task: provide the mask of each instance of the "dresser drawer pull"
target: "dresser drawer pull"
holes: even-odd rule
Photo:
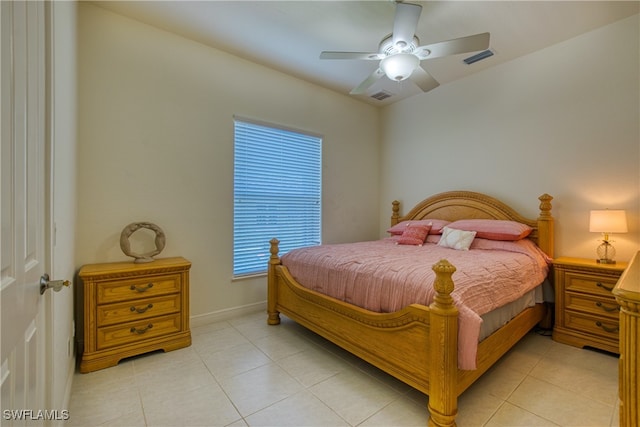
[[[147,287],[140,287],[133,285],[130,286],[130,289],[139,292],[144,292],[152,288],[153,287],[153,283],[150,283],[145,286]]]
[[[149,303],[146,307],[138,308],[134,307],[136,306],[131,306],[130,309],[131,312],[136,312],[140,314],[144,313],[149,309],[153,308],[153,304]]]
[[[596,325],[601,328],[605,331],[610,333],[614,333],[619,331],[619,326],[609,327],[605,325],[601,322],[600,321],[596,321]]]
[[[595,305],[607,312],[612,312],[621,310],[620,309],[620,307],[618,305],[614,306],[607,306],[601,302],[596,302],[596,304]]]
[[[153,324],[150,324],[145,327],[137,329],[138,328],[132,327],[131,326],[130,332],[132,333],[143,334],[153,327]]]
[[[596,286],[599,287],[600,287],[608,291],[612,291],[613,287],[606,286],[600,282],[597,282]]]

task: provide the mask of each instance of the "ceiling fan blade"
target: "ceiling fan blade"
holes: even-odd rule
[[[351,95],[355,95],[364,94],[369,87],[371,86],[385,74],[379,67],[374,72],[369,75],[366,79],[350,92]]]
[[[320,55],[320,59],[348,59],[371,60],[378,60],[383,58],[385,56],[375,52],[351,52],[329,51],[323,51]]]
[[[483,33],[436,43],[419,47],[415,51],[421,59],[428,59],[477,51],[488,50],[490,38],[490,33]],[[427,50],[431,52],[428,55],[423,57],[419,52],[425,52]]]
[[[432,90],[439,86],[439,83],[425,70],[419,66],[413,72],[410,77],[413,82],[425,92]]]
[[[422,8],[422,6],[409,3],[397,3],[392,36],[394,46],[399,42],[403,42],[407,45],[412,42],[416,31]]]

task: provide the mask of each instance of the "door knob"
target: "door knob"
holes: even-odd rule
[[[70,282],[67,280],[50,280],[49,276],[46,272],[40,279],[40,292],[41,296],[47,289],[51,288],[58,293],[64,285],[66,287],[70,286]]]

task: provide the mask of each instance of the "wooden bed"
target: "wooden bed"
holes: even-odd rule
[[[444,259],[433,266],[436,276],[433,284],[436,294],[434,302],[429,306],[414,304],[394,313],[378,313],[366,310],[305,288],[293,278],[278,256],[278,239],[272,239],[268,273],[268,324],[279,325],[281,313],[393,376],[428,395],[429,426],[454,426],[457,413],[457,398],[465,390],[538,323],[545,319],[545,304],[538,304],[525,310],[500,329],[478,344],[476,370],[459,370],[457,356],[458,312],[450,295],[454,287],[452,276],[456,268]],[[553,218],[551,214],[551,197],[547,194],[540,196],[539,215],[537,219],[527,219],[505,204],[487,195],[466,191],[453,191],[439,194],[423,200],[404,216],[399,216],[399,202],[393,201],[392,226],[403,220],[436,219],[454,220],[475,218],[513,220],[529,225],[534,229],[529,237],[549,256],[553,258]]]

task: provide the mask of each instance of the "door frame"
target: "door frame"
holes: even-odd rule
[[[74,255],[75,249],[75,172],[77,117],[76,109],[77,73],[77,62],[76,43],[78,4],[74,2],[45,1],[45,65],[46,69],[45,118],[46,139],[45,166],[45,236],[46,268],[53,279],[66,279],[72,282],[71,288],[63,288],[60,292],[46,291],[44,297],[46,348],[47,354],[45,366],[47,382],[45,392],[45,407],[55,410],[68,409],[76,363],[74,312],[74,286],[73,281],[75,273]]]

